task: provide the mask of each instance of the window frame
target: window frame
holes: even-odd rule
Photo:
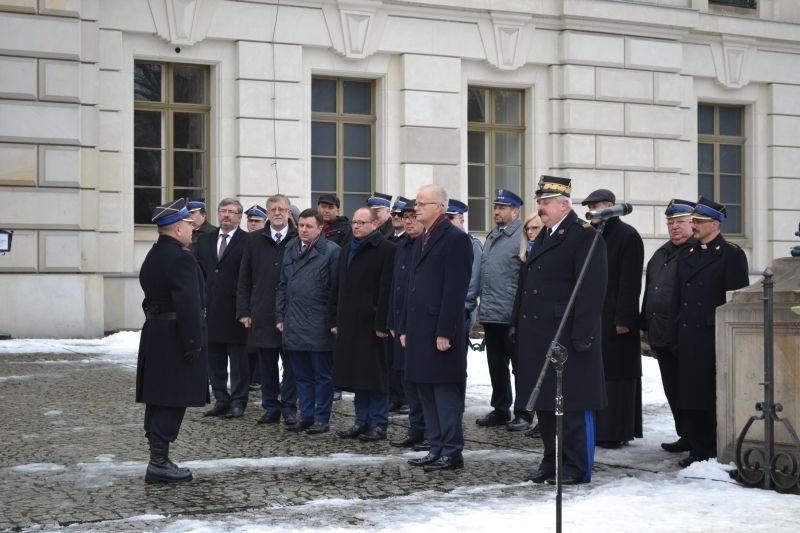
[[[174,145],[174,113],[188,113],[201,114],[203,118],[203,166],[204,170],[202,193],[197,195],[206,198],[210,197],[211,167],[211,72],[210,66],[202,64],[166,62],[143,59],[135,59],[133,64],[147,64],[160,65],[162,69],[163,96],[161,101],[137,100],[134,93],[133,104],[134,117],[137,111],[159,112],[163,114],[164,127],[161,150],[164,154],[163,159],[165,168],[162,169],[161,176],[162,183],[159,188],[163,193],[162,201],[174,200],[174,190],[189,187],[176,187],[174,167],[176,149]],[[181,67],[201,68],[203,72],[203,93],[205,104],[174,102],[174,70]],[[150,228],[156,226],[152,223],[143,223],[134,221],[134,228]],[[155,189],[155,186],[137,186],[134,176],[132,188]],[[131,153],[135,153],[137,146],[133,144]],[[134,79],[131,87],[136,88]],[[135,120],[134,122],[134,142],[135,140]],[[142,148],[154,149],[151,146]],[[197,152],[195,149],[188,152]]]

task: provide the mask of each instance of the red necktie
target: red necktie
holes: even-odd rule
[[[227,244],[227,238],[230,236],[226,233],[222,233],[221,236],[222,240],[220,246],[219,245],[218,259],[219,261],[223,257]]]

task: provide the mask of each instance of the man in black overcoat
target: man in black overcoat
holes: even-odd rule
[[[207,217],[205,199],[203,198],[194,198],[189,200],[186,206],[192,219],[193,223],[192,245],[195,245],[200,235],[216,232],[218,228],[208,222]]]
[[[390,375],[389,390],[390,396],[389,411],[404,414],[409,414],[409,408],[406,401],[403,384],[404,380],[404,355],[401,351],[396,350],[395,346],[399,343],[399,339],[393,335],[386,339],[386,348],[389,354],[390,366]],[[391,208],[391,222],[393,226],[393,233],[386,238],[395,243],[399,250],[410,239],[405,229],[404,212],[413,213],[413,207],[409,210],[408,205],[413,201],[402,196],[398,196]],[[394,295],[395,288],[393,279],[392,295]],[[395,265],[398,260],[395,256]]]
[[[678,319],[678,384],[677,407],[685,410],[686,427],[691,448],[688,455],[679,462],[682,467],[716,456],[716,392],[715,309],[726,302],[726,292],[746,287],[749,283],[747,258],[740,247],[725,240],[721,232],[721,225],[726,217],[726,207],[701,196],[692,214],[693,234],[698,243],[683,250],[678,262],[678,279],[680,286],[680,299]]]
[[[675,327],[678,309],[676,296],[679,292],[677,273],[678,259],[682,250],[697,243],[694,239],[691,218],[695,203],[687,200],[672,199],[667,207],[665,213],[669,239],[656,250],[646,267],[646,279],[640,321],[640,327],[644,334],[644,339],[651,349],[656,353],[665,394],[673,416],[678,440],[660,444],[663,449],[672,453],[684,452],[691,449],[686,430],[686,424],[682,417],[683,411],[676,408],[678,357],[677,342]]]
[[[282,336],[276,325],[276,292],[280,281],[281,267],[287,244],[297,235],[296,229],[287,222],[291,202],[285,195],[277,194],[267,198],[268,224],[261,230],[249,235],[242,257],[236,300],[236,316],[248,332],[250,345],[258,348],[261,391],[261,405],[265,413],[258,419],[259,424],[277,424],[283,416],[285,427],[294,427],[297,422],[297,388],[292,367],[282,349]],[[279,367],[281,361],[283,370],[282,381]]]
[[[234,198],[225,198],[218,205],[219,232],[201,235],[196,244],[194,250],[206,278],[208,304],[207,317],[209,341],[208,348],[209,376],[215,404],[204,416],[220,416],[227,415],[232,418],[242,417],[247,404],[249,391],[249,366],[246,352],[247,332],[243,325],[236,319],[236,293],[242,255],[249,234],[239,227],[243,210],[241,203]],[[230,361],[230,374],[231,390],[228,392],[228,361]]]
[[[533,248],[521,270],[515,307],[516,331],[521,375],[527,379],[518,393],[529,397],[545,360],[545,356],[558,328],[596,232],[589,223],[580,220],[571,208],[571,179],[542,175],[535,193],[540,217],[545,227],[536,238]],[[601,314],[599,302],[604,300],[608,276],[605,246],[600,241],[595,249],[560,338],[556,339],[568,352],[563,374],[564,413],[563,418],[563,480],[565,484],[587,483],[591,480],[594,452],[594,411],[604,408],[606,402],[602,352]],[[548,370],[535,406],[544,445],[544,455],[537,471],[526,478],[535,483],[554,482],[556,462],[555,449],[556,430],[555,405],[556,383],[555,368]]]
[[[642,438],[641,350],[639,327],[639,308],[644,251],[642,240],[637,230],[616,216],[605,221],[603,234],[608,260],[608,283],[603,307],[602,338],[603,364],[608,405],[596,413],[596,445],[605,448],[616,448],[635,438]],[[615,193],[606,189],[598,189],[589,194],[582,203],[592,210],[608,208],[616,204]]]
[[[334,384],[337,389],[354,392],[355,423],[348,429],[336,431],[339,438],[356,438],[370,442],[386,439],[388,420],[388,396],[389,362],[384,340],[389,336],[386,324],[390,286],[394,260],[395,244],[387,240],[377,227],[379,223],[375,211],[365,206],[355,210],[352,219],[352,239],[341,249],[338,265],[338,272],[331,290],[329,305],[329,327],[336,336],[334,351]]]
[[[176,440],[187,407],[199,407],[205,405],[207,396],[205,305],[205,289],[202,273],[193,254],[186,248],[191,244],[193,224],[184,200],[180,199],[155,209],[152,219],[158,228],[159,238],[148,253],[141,267],[139,277],[144,294],[143,307],[146,319],[141,333],[136,376],[136,401],[145,404],[144,430],[150,446],[150,459],[145,477],[146,483],[191,481],[192,475],[188,468],[180,468],[169,460],[169,443]]]
[[[398,329],[401,341],[406,349],[406,379],[415,385],[422,407],[425,423],[425,435],[430,445],[429,453],[425,457],[408,460],[411,465],[424,467],[425,472],[463,468],[463,415],[466,380],[467,350],[465,311],[466,296],[470,280],[472,260],[472,244],[467,234],[450,222],[446,215],[448,193],[439,185],[425,185],[418,190],[415,203],[415,213],[425,229],[414,245],[406,299],[406,309]]]

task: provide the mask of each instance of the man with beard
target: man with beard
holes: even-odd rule
[[[540,217],[545,227],[536,238],[531,252],[521,270],[514,311],[521,377],[525,380],[519,394],[529,397],[544,364],[550,343],[554,340],[563,346],[568,355],[563,372],[563,483],[568,484],[588,483],[591,479],[594,454],[594,411],[603,408],[605,403],[605,386],[601,345],[601,314],[598,310],[598,302],[603,302],[608,277],[606,251],[601,242],[596,246],[559,339],[555,337],[596,233],[590,224],[579,219],[571,207],[571,179],[542,175],[535,193]],[[555,413],[556,375],[555,368],[549,368],[534,407],[542,435],[544,455],[537,471],[525,478],[535,483],[555,483],[556,452],[556,418]]]

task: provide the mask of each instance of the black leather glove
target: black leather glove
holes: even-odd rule
[[[593,338],[586,340],[573,340],[573,347],[576,352],[585,352],[591,347]]]
[[[192,363],[199,355],[201,351],[199,348],[194,350],[186,351],[183,355],[184,360],[188,363]]]

